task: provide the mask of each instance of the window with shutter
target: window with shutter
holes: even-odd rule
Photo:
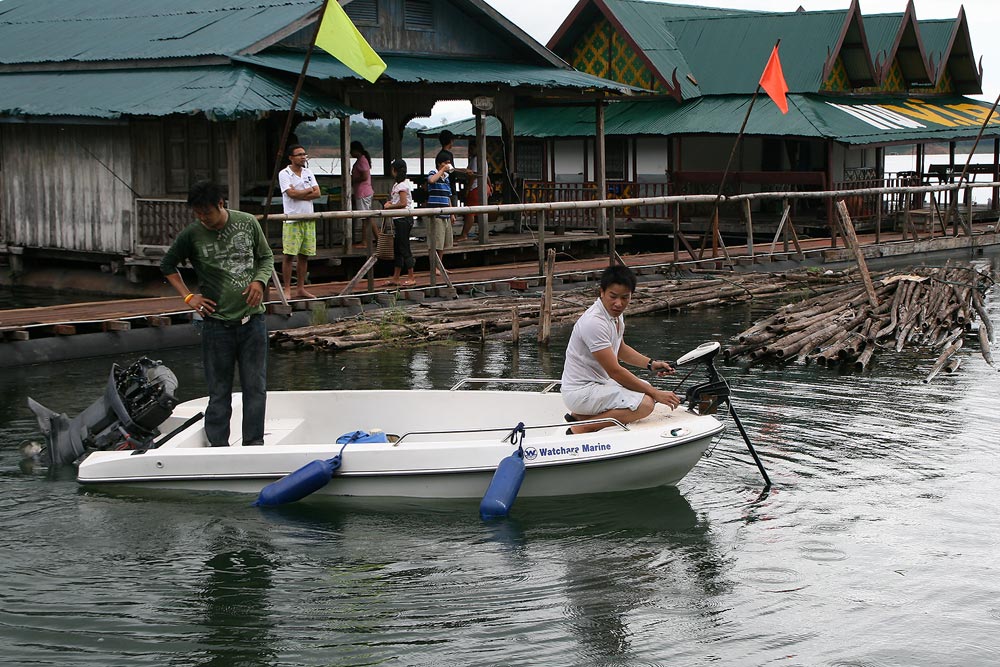
[[[343,7],[344,11],[352,21],[357,25],[378,25],[378,0],[354,0]]]
[[[433,30],[434,26],[433,6],[431,0],[404,0],[405,20],[405,27],[409,30]]]

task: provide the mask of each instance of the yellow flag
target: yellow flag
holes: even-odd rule
[[[374,83],[386,68],[386,64],[367,42],[346,14],[337,0],[329,0],[322,21],[315,44],[333,56],[368,81]]]

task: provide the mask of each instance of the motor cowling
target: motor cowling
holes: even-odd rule
[[[160,362],[143,357],[125,369],[113,364],[103,395],[73,419],[62,413],[57,413],[29,397],[28,405],[36,417],[47,444],[42,458],[51,466],[67,465],[75,462],[91,450],[129,449],[142,449],[150,447],[154,438],[160,434],[158,428],[170,415],[177,404],[176,392],[178,384],[175,374]]]

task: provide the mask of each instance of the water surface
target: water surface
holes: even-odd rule
[[[317,500],[265,511],[251,507],[246,496],[82,491],[71,478],[21,471],[17,444],[38,434],[24,400],[29,395],[54,408],[75,414],[97,396],[116,357],[4,370],[0,380],[0,563],[0,663],[16,665],[706,665],[988,665],[1000,661],[1000,577],[997,569],[1000,375],[969,345],[960,372],[922,384],[932,360],[913,355],[885,356],[866,374],[795,365],[726,369],[743,419],[776,486],[767,494],[735,428],[729,428],[714,450],[675,488],[620,495],[518,501],[509,520],[483,524],[469,501],[435,503]],[[502,342],[328,354],[278,352],[269,361],[273,389],[446,388],[466,376],[559,377],[567,330],[546,351],[526,341],[516,352]],[[670,360],[705,340],[724,340],[761,315],[763,306],[630,319],[627,338],[636,348]],[[184,399],[204,393],[197,348],[154,353],[178,373]],[[988,306],[1000,329],[1000,294],[993,290]]]

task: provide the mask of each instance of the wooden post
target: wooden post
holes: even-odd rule
[[[966,186],[966,192],[965,196],[967,204],[967,216],[963,223],[963,227],[968,235],[972,236],[973,207],[972,194],[972,186]]]
[[[377,262],[377,257],[372,254],[366,261],[360,269],[339,294],[338,296],[343,296],[349,294],[364,275],[368,273]]]
[[[229,205],[231,209],[241,209],[240,202],[241,187],[240,178],[241,173],[239,143],[239,121],[231,121],[226,123],[227,185]]]
[[[753,229],[751,211],[751,204],[749,198],[744,201],[744,206],[747,240],[746,244],[748,253],[752,263],[754,256],[753,233]]]
[[[548,249],[545,271],[545,284],[540,311],[538,338],[539,344],[546,345],[549,343],[551,328],[552,293],[555,259],[555,249]]]
[[[514,305],[512,309],[512,320],[511,331],[512,343],[515,347],[519,345],[519,309],[517,305]]]
[[[874,308],[878,308],[879,304],[867,265],[860,247],[853,224],[843,199],[836,201],[836,205],[845,241],[852,251],[858,264],[859,269],[870,304]]]
[[[608,244],[609,266],[616,264],[617,253],[616,248],[615,212],[614,208],[604,209],[609,212],[609,233]]]
[[[340,129],[341,173],[341,209],[345,211],[352,211],[352,191],[350,175],[350,158],[349,149],[351,141],[350,126],[351,122],[350,117],[341,118]],[[342,222],[343,237],[342,242],[342,250],[345,255],[349,254],[351,249],[354,218],[345,218]],[[368,224],[368,219],[362,219],[362,224]]]
[[[540,210],[538,218],[538,267],[539,275],[543,275],[545,268],[545,231],[547,215],[545,210]]]
[[[675,205],[673,217],[673,231],[674,235],[673,244],[673,260],[675,264],[679,262],[679,244],[681,240],[680,220],[681,214],[681,205],[678,201]]]
[[[882,218],[883,196],[880,194],[876,196],[876,215],[875,240],[876,244],[881,243],[881,238],[880,234],[881,230]]]
[[[488,205],[488,189],[487,185],[488,173],[487,146],[486,119],[482,111],[476,109],[477,159],[478,174],[476,174],[479,191],[479,205]],[[485,212],[476,216],[478,225],[478,244],[483,245],[489,241],[489,233],[488,216]]]
[[[789,200],[786,198],[782,200],[783,214],[783,221],[790,223],[790,205]],[[782,238],[783,244],[783,252],[787,254],[789,250],[789,230],[788,232],[789,225],[785,225]]]
[[[435,221],[433,216],[428,216],[425,218],[426,222],[428,246],[429,282],[431,288],[436,287],[436,269],[438,265],[437,261],[436,244],[434,225]]]
[[[604,103],[601,99],[596,102],[596,121],[594,161],[595,183],[597,190],[597,199],[602,200],[607,197],[606,170],[605,133],[605,124]],[[601,237],[607,233],[607,227],[606,210],[602,208],[597,210],[597,221],[598,233]]]

